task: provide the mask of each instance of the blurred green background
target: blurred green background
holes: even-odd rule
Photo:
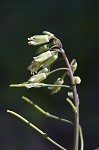
[[[41,107],[47,111],[53,114],[58,115],[61,117],[72,120],[73,118],[73,114],[68,104],[65,100],[66,95],[66,91],[64,89],[56,95],[50,96],[50,92],[46,88],[38,89],[32,89],[28,90],[24,88],[10,88],[9,85],[13,83],[20,83],[27,80],[30,76],[30,72],[26,69],[32,60],[32,58],[35,54],[35,48],[27,45],[27,38],[33,35],[42,33],[42,31],[47,30],[55,34],[62,42],[67,54],[70,61],[74,58],[78,61],[78,69],[76,75],[80,76],[83,82],[78,86],[78,90],[80,98],[80,121],[81,125],[82,125],[85,143],[85,150],[92,150],[99,147],[99,72],[98,61],[99,57],[98,48],[99,22],[99,0],[68,0],[70,1],[64,0],[25,0],[23,1],[19,0],[9,1],[5,0],[1,0],[0,3],[0,150],[59,150],[35,131],[26,125],[21,121],[6,112],[7,109],[13,110],[17,112],[25,117],[49,135],[53,139],[58,142],[69,150],[72,150],[73,138],[73,129],[70,125],[58,122],[45,117],[34,109],[21,99],[22,95],[26,96],[32,100]]]

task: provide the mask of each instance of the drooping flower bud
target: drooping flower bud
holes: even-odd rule
[[[48,31],[43,31],[43,34],[45,34],[49,36],[53,36],[54,38],[54,34],[53,34]]]
[[[48,49],[49,51],[49,44],[45,44],[45,45],[39,47],[36,53],[39,54],[46,52]]]
[[[36,57],[33,57],[36,62],[43,62],[49,58],[52,57],[52,52],[51,51],[47,51],[47,52],[41,54]]]
[[[79,76],[74,76],[74,83],[76,84],[80,84],[81,82],[81,80]]]
[[[73,73],[76,71],[77,67],[77,63],[75,59],[73,59],[71,63],[71,68]]]
[[[45,62],[43,66],[43,68],[49,68],[51,64],[55,62],[58,57],[58,52],[53,51],[52,56],[53,57],[48,58]]]
[[[36,62],[34,59],[28,68],[29,71],[30,69],[31,74],[33,74],[37,72],[43,65],[41,62]]]
[[[44,44],[49,42],[50,38],[50,36],[46,35],[36,35],[27,39],[29,40],[28,44],[31,45],[35,45],[33,46]]]
[[[73,98],[73,92],[68,92],[69,99],[70,98],[74,99]]]
[[[61,86],[64,82],[63,78],[58,78],[54,84],[54,85],[58,85],[54,87],[54,86],[53,87],[48,87],[48,89],[50,89],[52,91],[51,94],[58,93],[61,90]],[[58,86],[59,85],[59,86]]]
[[[48,68],[45,68],[41,70],[37,73],[39,74],[44,73],[48,73],[49,72]]]
[[[37,74],[31,77],[28,81],[28,82],[35,83],[39,83],[45,80],[46,78],[46,73],[41,73]]]

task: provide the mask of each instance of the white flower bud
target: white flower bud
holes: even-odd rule
[[[45,78],[46,80],[46,74],[44,73],[39,73],[41,74],[37,74],[31,77],[28,81],[28,82],[37,83],[42,82]]]
[[[52,57],[48,58],[45,62],[43,66],[43,68],[48,68],[51,64],[55,62],[58,57],[58,52],[54,52],[52,55]]]
[[[53,87],[55,86],[52,87],[48,87],[48,90],[49,88],[52,92],[50,93],[53,94],[59,92],[61,90],[61,86],[64,82],[63,78],[58,78],[54,84],[55,85],[60,85],[58,86]]]
[[[36,53],[39,54],[40,54],[47,51],[48,49],[49,51],[49,44],[45,44],[45,45],[39,47],[39,48]]]
[[[43,31],[43,35],[44,34],[51,36],[53,36],[55,35],[47,31]]]
[[[48,35],[36,35],[27,39],[29,40],[28,44],[30,45],[34,45],[34,46],[43,44],[48,43],[50,39]]]
[[[80,84],[81,82],[81,80],[79,76],[74,76],[74,83],[76,84]]]
[[[47,51],[47,52],[41,54],[36,57],[33,57],[36,62],[43,62],[49,58],[52,57],[52,52],[51,51]]]
[[[73,99],[73,92],[68,92],[68,96]]]
[[[77,63],[75,59],[73,59],[71,63],[71,68],[73,73],[76,71],[77,67]]]
[[[33,73],[38,71],[36,70],[38,70],[44,65],[40,62],[36,62],[34,59],[31,64],[28,68],[29,71],[30,69],[31,74],[35,74]]]

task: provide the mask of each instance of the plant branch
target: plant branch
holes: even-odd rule
[[[58,68],[56,69],[51,71],[47,74],[49,75],[57,71],[63,70],[67,70],[68,72],[68,68]]]
[[[56,85],[44,83],[29,83],[25,82],[27,83],[15,84],[11,84],[10,87],[25,87],[30,85],[36,88],[43,87],[50,87],[48,86],[53,87],[60,87],[58,86],[66,88],[70,88],[70,86],[66,85]]]
[[[84,143],[82,130],[81,126],[79,124],[79,128],[80,138],[81,146],[81,150],[84,150]]]
[[[37,105],[32,101],[26,97],[24,96],[22,96],[22,99],[29,103],[31,105],[42,114],[45,115],[45,116],[59,121],[70,124],[74,126],[74,123],[72,121],[58,117],[49,113],[50,112],[47,112],[43,109]],[[85,149],[84,148],[84,146],[83,135],[82,130],[80,124],[79,126],[79,132],[80,136],[81,150]],[[74,105],[74,107],[75,107],[75,106]]]
[[[72,124],[73,126],[73,122],[62,118],[56,116],[51,114],[48,112],[47,112],[41,108],[32,101],[24,96],[22,96],[22,99],[29,103],[31,105],[41,113],[47,117],[57,120],[67,123]]]
[[[15,116],[21,120],[34,129],[39,133],[46,139],[56,146],[62,150],[66,150],[66,149],[53,140],[45,133],[37,127],[30,122],[26,119],[17,113],[9,110],[7,110],[7,112]]]

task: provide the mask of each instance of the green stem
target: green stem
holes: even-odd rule
[[[82,130],[81,126],[79,124],[79,128],[80,138],[81,146],[81,150],[84,150],[84,143]]]
[[[46,116],[47,117],[57,120],[63,122],[68,123],[74,126],[74,123],[73,122],[66,119],[61,118],[51,114],[50,113],[45,111],[45,110],[41,108],[32,101],[26,97],[24,96],[22,96],[22,99],[29,103],[31,105],[42,114]],[[80,124],[79,126],[80,140],[81,146],[81,150],[85,149],[84,148],[83,134],[82,131]],[[75,107],[75,106],[74,105],[74,107]]]
[[[68,72],[68,68],[58,68],[56,69],[51,71],[47,74],[49,75],[57,71],[63,70],[67,70]]]
[[[77,112],[77,110],[72,101],[68,98],[66,98],[66,100],[70,105],[75,113]]]
[[[64,59],[66,66],[69,70],[68,70],[71,83],[72,87],[72,89],[74,100],[74,104],[77,110],[77,112],[75,112],[74,121],[74,143],[73,150],[78,150],[79,140],[79,103],[77,91],[76,86],[74,82],[73,73],[71,69],[71,65],[70,65],[64,50],[61,48],[61,53]]]
[[[66,85],[57,85],[49,84],[45,83],[47,84],[43,83],[37,83],[39,84],[33,83],[24,83],[20,84],[11,84],[10,87],[25,87],[30,85],[34,85],[32,86],[36,88],[41,87],[60,87],[58,86],[66,88],[70,88],[70,86]]]
[[[66,150],[66,149],[53,140],[45,133],[34,125],[26,119],[20,115],[15,112],[8,110],[7,111],[7,112],[15,116],[21,120],[34,129],[39,133],[46,139],[56,146],[62,150]]]
[[[31,105],[41,113],[47,117],[57,120],[67,123],[72,124],[73,126],[73,122],[62,118],[56,116],[51,114],[48,112],[47,112],[41,108],[32,101],[24,96],[22,96],[22,99],[29,103]]]

